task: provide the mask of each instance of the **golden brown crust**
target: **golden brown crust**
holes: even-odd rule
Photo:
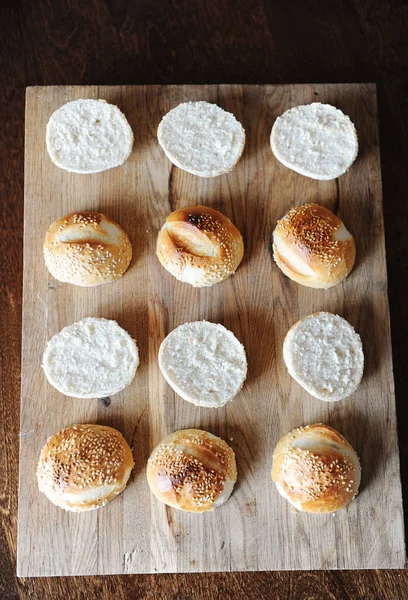
[[[226,482],[235,482],[237,476],[234,452],[223,440],[205,431],[193,429],[177,431],[163,439],[153,451],[148,461],[147,470],[147,478],[151,490],[157,498],[169,506],[190,512],[202,512],[214,509],[224,489]]]
[[[323,424],[316,424],[294,429],[280,439],[273,454],[272,479],[278,486],[280,493],[290,501],[297,508],[302,511],[318,513],[327,513],[336,511],[346,506],[357,494],[361,476],[361,469],[357,455],[349,443],[335,429]]]
[[[119,431],[110,427],[91,424],[80,424],[63,429],[49,438],[42,450],[37,468],[37,478],[39,490],[45,494],[51,502],[67,510],[76,512],[92,510],[101,507],[118,495],[125,487],[134,464],[131,449]]]
[[[132,257],[132,249],[128,236],[122,228],[106,215],[94,212],[76,212],[65,216],[52,224],[47,231],[43,248],[46,265],[53,277],[60,281],[86,287],[95,286],[115,280],[122,276],[128,267]]]
[[[345,228],[343,222],[327,208],[313,203],[291,209],[278,223],[273,234],[273,248],[275,261],[285,275],[300,284],[314,288],[329,288],[345,280],[354,266],[356,251],[354,239]]]
[[[235,272],[243,257],[244,247],[241,234],[228,218],[218,211],[199,205],[175,211],[168,216],[165,223],[159,233],[157,241],[157,255],[163,267],[179,280],[187,282],[196,287],[211,286],[226,279]]]

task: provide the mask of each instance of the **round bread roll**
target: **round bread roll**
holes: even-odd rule
[[[159,124],[157,134],[159,143],[170,161],[178,167],[195,175],[203,177],[214,177],[231,171],[239,160],[243,152],[245,144],[245,130],[235,116],[216,105],[203,101],[182,103],[167,113]]]
[[[126,233],[119,225],[104,214],[93,212],[75,212],[59,219],[50,226],[46,234],[43,249],[46,266],[54,278],[60,281],[86,287],[96,286],[113,281],[122,276],[129,266],[132,256],[132,246]]]
[[[188,283],[195,287],[211,286],[224,280],[234,274],[243,257],[244,249],[243,240],[241,234],[228,218],[221,213],[208,207],[198,205],[175,211],[168,216],[158,235],[157,244],[157,255],[162,266],[180,281]]]
[[[43,357],[43,367],[49,383],[62,393],[68,396],[80,398],[96,398],[107,397],[118,392],[132,382],[139,363],[138,349],[135,342],[126,331],[119,326],[116,321],[99,318],[89,317],[66,327],[51,338],[46,347]]]
[[[159,351],[159,364],[162,374],[174,391],[184,399],[198,406],[218,408],[224,405],[236,395],[242,387],[247,374],[247,365],[245,349],[233,333],[221,325],[204,321],[198,321],[183,324],[171,332],[162,342]]]
[[[79,99],[65,104],[55,111],[49,119],[46,130],[46,145],[51,160],[59,167],[71,172],[83,174],[98,173],[122,165],[130,155],[133,144],[133,132],[126,118],[117,106],[110,104],[103,100],[85,99]]]
[[[80,424],[63,429],[49,438],[42,450],[37,468],[37,478],[39,490],[54,504],[68,511],[79,512],[100,508],[124,490],[134,465],[131,449],[119,431],[107,426],[88,424]]]
[[[329,210],[317,204],[311,203],[291,209],[278,223],[273,233],[273,252],[275,261],[284,274],[294,281],[307,287],[328,289],[344,281],[352,270],[355,262],[356,251],[354,239],[340,219]]]
[[[321,180],[330,180],[339,177],[348,170],[358,155],[358,140],[355,128],[351,120],[340,110],[328,104],[312,103],[313,104],[299,106],[289,109],[276,119],[271,132],[271,148],[276,158],[283,164],[296,172],[311,178]]]
[[[346,320],[339,316],[326,312],[319,312],[310,315],[299,321],[288,331],[283,344],[283,357],[290,375],[308,392],[316,398],[329,402],[341,400],[353,394],[360,383],[363,374],[364,364],[364,356],[360,337]]]
[[[282,437],[279,441],[273,453],[272,478],[280,494],[299,510],[314,513],[331,513],[347,506],[357,495],[361,477],[361,469],[357,454],[348,442],[334,429],[326,425],[319,423],[308,426],[296,428]]]
[[[210,511],[224,503],[231,495],[237,476],[235,455],[232,449],[221,439],[205,431],[194,429],[187,429],[174,432],[165,438],[161,442],[153,451],[148,461],[147,468],[147,478],[150,489],[158,499],[168,505],[180,510],[194,513]]]

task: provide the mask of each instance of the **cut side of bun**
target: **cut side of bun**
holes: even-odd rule
[[[357,133],[351,119],[340,110],[328,104],[313,103],[295,107],[288,110],[275,120],[271,134],[271,148],[276,158],[287,167],[298,173],[314,179],[323,180],[335,179],[345,173],[350,167],[358,155],[358,142]]]
[[[181,169],[202,177],[214,177],[231,171],[241,157],[245,144],[245,133],[244,129],[235,116],[216,105],[203,101],[182,103],[167,113],[163,118],[159,125],[157,134],[159,143],[170,161]]]
[[[315,397],[328,402],[341,400],[353,394],[359,385],[363,374],[364,364],[364,356],[360,337],[346,320],[339,316],[326,312],[319,312],[308,316],[298,322],[290,329],[285,338],[283,348],[283,355],[285,363],[290,374],[305,390]]]
[[[247,373],[247,365],[245,349],[232,332],[221,325],[203,321],[182,324],[174,330],[165,338],[160,347],[159,354],[159,364],[162,374],[174,391],[184,399],[198,406],[213,407],[221,407],[234,397],[242,387]]]
[[[195,287],[207,287],[223,281],[235,273],[243,257],[244,251],[243,239],[239,231],[228,218],[218,211],[204,206],[198,205],[175,211],[168,216],[158,235],[156,251],[162,266],[180,281],[187,283]]]
[[[105,397],[115,394],[132,382],[139,363],[138,349],[135,342],[126,331],[119,326],[116,321],[90,317],[68,326],[63,329],[51,339],[48,343],[43,356],[43,367],[49,383],[62,393],[68,396],[80,398],[98,398]]]
[[[119,431],[107,426],[88,424],[80,424],[63,429],[49,438],[42,450],[36,472],[39,489],[54,504],[68,511],[79,512],[97,509],[109,502],[124,490],[134,465],[131,449]]]
[[[208,432],[194,429],[176,431],[163,439],[153,451],[148,461],[147,468],[147,480],[152,493],[161,501],[168,505],[180,510],[196,513],[211,511],[225,502],[231,495],[237,476],[235,456],[233,451],[224,440]]]
[[[75,285],[88,287],[95,286],[114,281],[123,275],[130,263],[132,256],[132,246],[126,233],[120,226],[107,216],[97,212],[76,212],[63,217],[51,225],[47,232],[43,247],[46,266],[55,279]]]
[[[103,100],[85,99],[80,99],[65,104],[55,111],[50,118],[46,130],[46,145],[50,158],[58,167],[74,173],[89,174],[101,172],[122,165],[130,155],[133,144],[133,132],[126,118],[117,106],[110,104]]]

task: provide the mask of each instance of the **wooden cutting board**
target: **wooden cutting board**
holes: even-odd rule
[[[39,87],[27,88],[26,123],[23,336],[18,554],[18,576],[32,576],[237,570],[403,568],[405,556],[385,255],[376,93],[375,84],[324,84],[320,85],[244,86],[239,85],[94,87]],[[107,424],[121,430],[134,450],[135,467],[126,491],[99,511],[70,515],[51,504],[37,489],[35,470],[40,451],[47,438],[65,426],[83,422]],[[338,429],[359,452],[363,472],[360,496],[346,509],[332,515],[314,515],[296,512],[278,493],[270,478],[271,456],[277,440],[292,427],[322,421]],[[141,363],[133,383],[105,405],[104,401],[66,398],[47,383],[40,364],[47,340],[67,325],[89,315],[115,319],[138,341]],[[236,452],[239,477],[232,498],[213,513],[197,515],[176,511],[160,503],[151,495],[145,477],[145,465],[152,448],[169,432],[190,427],[206,429],[226,439]],[[246,347],[249,366],[248,380],[239,395],[222,409],[198,408],[176,396],[159,372],[157,357],[160,342],[176,326],[199,318],[221,323],[233,331]],[[364,378],[357,392],[350,398],[331,405],[311,397],[287,374],[282,357],[282,343],[288,328],[300,318],[319,309],[338,313],[350,321],[362,337],[366,362]],[[270,239],[277,220],[295,205],[316,201],[338,213],[357,239],[357,263],[347,282],[327,291],[305,288],[285,278],[273,262]],[[244,235],[245,258],[234,277],[209,289],[195,289],[174,279],[161,267],[155,255],[156,236],[167,215],[174,209],[202,202],[228,215]],[[59,283],[48,274],[42,258],[42,241],[50,223],[74,210],[96,210],[109,215],[126,229],[135,254],[129,271],[115,283],[87,289]],[[360,155],[349,172],[337,180],[322,183],[299,175],[279,164],[270,151],[269,138],[274,119],[289,107],[315,101],[332,103],[350,115],[359,133]],[[71,174],[52,165],[45,147],[45,126],[52,112],[65,102],[80,98],[102,98],[119,106],[127,116],[135,135],[134,151],[124,166],[96,175]],[[247,130],[247,144],[241,160],[233,172],[215,179],[200,179],[171,166],[157,142],[156,131],[160,119],[169,109],[186,100],[208,100],[234,113]]]

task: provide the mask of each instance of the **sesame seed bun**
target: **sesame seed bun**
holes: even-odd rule
[[[124,490],[134,464],[131,450],[121,433],[111,427],[89,424],[80,424],[63,429],[49,438],[42,450],[36,472],[39,490],[54,504],[68,511],[79,512],[100,508]]]
[[[62,393],[68,396],[80,398],[98,398],[105,397],[115,394],[132,382],[139,363],[138,349],[135,342],[126,331],[119,326],[115,321],[101,318],[89,317],[68,326],[52,337],[47,344],[43,357],[43,368],[49,383]]]
[[[232,492],[237,476],[235,455],[232,449],[221,439],[205,431],[194,429],[188,429],[175,432],[163,439],[153,451],[148,461],[147,468],[147,479],[151,490],[158,499],[168,505],[180,510],[194,513],[210,511],[224,503],[229,497]]]
[[[300,511],[316,513],[327,513],[334,512],[348,505],[355,497],[358,491],[361,477],[361,469],[358,457],[351,445],[334,429],[321,423],[294,429],[280,439],[273,454],[272,479],[276,484],[279,493]]]
[[[284,274],[294,281],[308,287],[328,289],[344,281],[351,271],[354,265],[356,253],[354,238],[348,231],[342,221],[328,209],[317,204],[311,203],[291,209],[278,223],[273,233],[273,251],[275,261]]]
[[[130,155],[133,144],[133,132],[126,118],[117,106],[108,103],[104,100],[86,99],[79,99],[65,104],[55,111],[50,118],[46,130],[46,144],[49,155],[54,164],[63,169],[74,173],[87,174],[97,173],[123,164]]]
[[[275,156],[282,164],[296,172],[311,178],[321,180],[330,180],[339,177],[348,170],[358,155],[358,142],[357,133],[351,119],[340,110],[328,104],[313,103],[308,105],[302,105],[289,109],[276,119],[272,129],[270,142],[272,150]]]
[[[231,171],[240,159],[245,145],[245,130],[234,115],[214,104],[203,101],[182,103],[167,113],[160,122],[157,133],[159,143],[170,161],[178,167],[195,175],[203,177],[215,177]]]
[[[233,333],[221,325],[204,321],[198,321],[183,324],[171,332],[163,341],[159,350],[159,365],[163,375],[171,387],[184,399],[198,406],[218,408],[224,405],[234,397],[241,389],[247,374],[247,365],[245,349]]]
[[[195,287],[211,286],[228,278],[236,271],[243,257],[244,247],[241,234],[228,218],[218,211],[204,206],[198,205],[174,211],[167,218],[158,235],[157,244],[157,255],[163,267],[180,281],[188,283]]]
[[[364,356],[360,336],[355,331],[351,324],[341,317],[327,312],[319,312],[307,316],[293,325],[286,335],[283,346],[283,355],[286,366],[290,374],[305,390],[318,399],[330,402],[342,400],[355,392],[360,383],[363,374],[364,364]]]
[[[106,215],[95,212],[76,212],[65,216],[53,223],[47,231],[43,247],[45,263],[52,276],[59,281],[86,287],[96,286],[113,281],[121,277],[127,269],[131,261],[132,255],[132,246],[126,233],[121,227]]]

